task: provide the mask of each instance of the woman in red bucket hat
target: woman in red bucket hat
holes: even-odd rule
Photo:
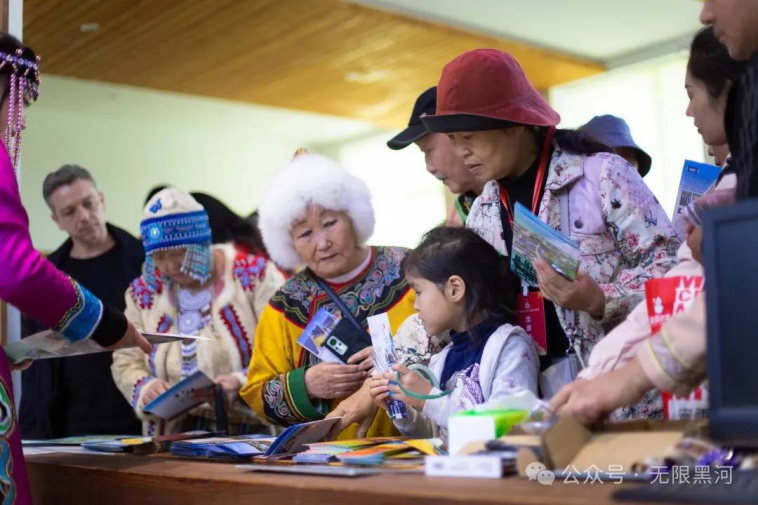
[[[606,330],[619,323],[643,298],[645,281],[662,275],[673,266],[679,242],[663,209],[639,175],[625,160],[578,131],[555,129],[561,118],[530,83],[517,61],[509,54],[492,48],[466,52],[445,65],[438,86],[437,114],[421,118],[428,131],[448,134],[457,152],[475,176],[486,183],[483,194],[474,202],[467,224],[504,255],[509,255],[512,243],[513,206],[517,202],[534,212],[542,221],[578,242],[581,252],[578,277],[570,282],[541,259],[533,264],[539,288],[524,289],[519,302],[519,321],[536,342],[543,360],[540,386],[545,397],[576,375],[577,369]],[[567,361],[567,351],[574,351]]]

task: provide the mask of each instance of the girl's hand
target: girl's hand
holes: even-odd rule
[[[389,395],[388,384],[389,386],[389,381],[382,376],[377,375],[370,379],[370,395],[374,404],[378,407],[386,411],[388,408],[386,404],[386,400]]]
[[[395,381],[398,372],[400,375],[399,380],[405,390],[418,394],[427,394],[433,389],[432,385],[419,374],[410,370],[406,366],[399,364],[395,364],[392,372],[385,372],[384,377],[388,383],[387,387],[391,398],[398,400],[414,408],[419,411],[423,409],[426,400],[423,400],[410,397],[403,392]]]
[[[605,296],[598,283],[585,272],[579,271],[575,281],[568,280],[554,270],[545,260],[540,258],[533,263],[537,274],[540,289],[544,297],[565,309],[585,311],[596,317],[603,317],[605,309]]]

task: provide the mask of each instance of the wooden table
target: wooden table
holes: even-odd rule
[[[371,505],[435,505],[518,504],[541,505],[587,505],[615,503],[610,496],[620,485],[608,484],[568,484],[558,481],[552,486],[543,486],[536,482],[518,478],[496,480],[482,479],[434,478],[417,475],[386,474],[354,478],[258,473],[237,469],[234,464],[212,463],[128,455],[46,454],[26,457],[35,505],[76,503],[80,504],[129,505],[170,504],[255,505],[274,504],[331,505],[348,504]]]

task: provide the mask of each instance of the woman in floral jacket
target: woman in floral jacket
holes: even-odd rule
[[[644,297],[644,284],[649,279],[661,276],[674,265],[679,242],[663,209],[635,169],[604,146],[593,142],[574,131],[554,129],[560,119],[526,78],[520,66],[509,54],[495,50],[475,50],[463,54],[445,66],[439,83],[437,115],[421,118],[429,131],[449,134],[458,154],[477,177],[488,182],[472,208],[467,224],[504,255],[510,254],[513,237],[512,226],[515,202],[522,204],[552,228],[561,231],[563,222],[569,225],[568,235],[580,245],[579,274],[574,281],[567,280],[542,260],[518,266],[532,271],[540,290],[522,296],[523,325],[538,345],[544,368],[565,355],[571,344],[581,358],[586,358],[594,345],[608,329],[619,323]],[[553,303],[544,303],[544,310],[534,312],[535,304],[543,305],[542,296]]]

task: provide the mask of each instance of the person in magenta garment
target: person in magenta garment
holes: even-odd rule
[[[60,332],[71,341],[90,339],[103,347],[112,348],[138,345],[144,352],[150,352],[151,346],[121,312],[105,304],[68,276],[58,270],[33,247],[29,231],[29,220],[21,201],[15,169],[18,165],[24,119],[24,108],[37,98],[39,80],[38,59],[34,52],[11,35],[0,32],[0,120],[6,120],[0,127],[0,136],[3,146],[0,150],[0,256],[3,260],[0,270],[0,299],[16,307],[21,311]],[[14,369],[0,346],[0,495],[2,502],[23,505],[31,504],[31,495],[25,468],[13,398],[10,371]]]

